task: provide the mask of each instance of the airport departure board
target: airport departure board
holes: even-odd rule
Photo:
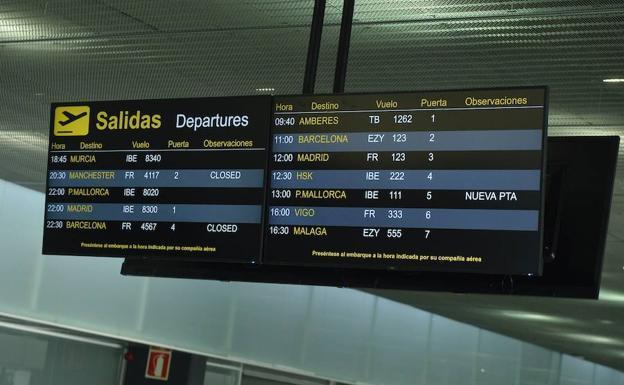
[[[396,93],[293,96],[260,96],[67,103],[52,104],[47,178],[43,254],[132,257],[251,264],[270,266],[503,274],[540,274],[542,266],[543,188],[545,151],[547,91],[544,87]]]
[[[261,257],[261,249],[267,155],[267,143],[271,112],[271,98],[267,96],[250,97],[179,99],[56,104],[52,105],[46,197],[45,226],[43,248],[44,254],[56,254],[137,257],[160,257],[210,261],[257,263]]]
[[[264,263],[284,265],[466,272],[497,274],[539,274],[541,270],[542,185],[544,161],[546,88],[526,88],[405,93],[274,97],[266,235]]]

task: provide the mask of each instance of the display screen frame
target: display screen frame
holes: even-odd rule
[[[205,103],[229,101],[235,106],[237,102],[245,104],[245,109],[252,112],[259,122],[253,123],[263,125],[264,133],[256,133],[252,135],[262,139],[265,148],[260,152],[265,154],[258,165],[263,167],[262,184],[261,191],[257,203],[260,207],[260,222],[255,224],[258,228],[258,241],[253,251],[255,255],[244,255],[236,256],[226,263],[230,264],[243,265],[247,264],[254,265],[262,260],[265,221],[264,210],[264,205],[266,201],[266,177],[268,173],[267,164],[269,147],[270,127],[272,116],[270,110],[273,98],[269,95],[238,95],[219,97],[211,96],[192,98],[173,98],[81,101],[59,102],[53,102],[50,106],[49,131],[49,139],[47,152],[45,194],[45,200],[46,206],[44,210],[42,254],[47,255],[64,255],[93,258],[105,257],[145,259],[171,259],[189,262],[202,262],[219,263],[224,259],[219,257],[171,256],[159,256],[144,254],[128,255],[122,252],[112,251],[108,253],[90,253],[79,251],[65,250],[61,253],[46,247],[46,238],[50,236],[46,224],[48,215],[47,208],[50,183],[50,168],[52,164],[51,155],[53,134],[55,127],[55,111],[57,107],[94,106],[101,106],[108,109],[113,105],[115,110],[118,105],[139,105],[144,104],[148,106],[148,110],[164,105],[169,109],[173,109],[167,103],[182,104],[187,103],[191,105],[184,108],[197,109],[201,103]],[[94,116],[90,116],[90,123],[94,120]],[[210,110],[214,106],[208,105],[207,109]],[[126,152],[134,152],[129,147]],[[238,107],[230,107],[233,111]]]
[[[540,276],[543,272],[544,257],[543,252],[544,228],[546,166],[547,154],[549,102],[549,86],[531,86],[497,87],[436,89],[414,91],[410,90],[394,91],[374,91],[347,93],[330,93],[303,95],[299,94],[283,95],[273,95],[271,129],[268,152],[268,168],[266,185],[265,220],[265,236],[262,265],[267,265],[279,267],[291,267],[295,266],[309,268],[313,271],[317,268],[323,269],[354,270],[395,271],[403,271],[416,274],[420,272],[450,274],[467,274],[491,276],[496,276],[502,274],[501,272],[477,272],[449,271],[442,269],[425,269],[397,266],[382,267],[348,266],[339,262],[320,265],[315,263],[297,263],[268,261],[266,257],[270,255],[269,246],[276,241],[270,239],[269,232],[271,177],[273,171],[271,157],[273,153],[274,143],[272,139],[274,132],[275,109],[274,107],[276,99],[320,98],[327,97],[373,96],[384,97],[395,95],[401,96],[430,93],[483,92],[518,91],[527,90],[543,92],[540,178],[538,226],[539,240],[538,254],[535,258],[536,271],[526,274],[511,273],[506,275],[515,275]]]

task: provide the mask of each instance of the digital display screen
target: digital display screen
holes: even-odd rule
[[[543,87],[399,93],[237,97],[122,101],[52,104],[51,116],[43,252],[49,254],[137,257],[266,265],[494,274],[541,274],[547,90]]]
[[[43,253],[50,254],[139,257],[161,257],[208,261],[257,263],[261,259],[268,137],[271,112],[271,98],[267,96],[249,97],[177,99],[52,104],[51,117]]]
[[[298,96],[280,96],[273,99],[273,126],[269,164],[269,180],[264,264],[464,272],[494,274],[537,274],[541,272],[544,148],[546,133],[546,88],[518,88],[407,93]]]

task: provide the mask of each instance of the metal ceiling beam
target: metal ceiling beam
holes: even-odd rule
[[[355,0],[344,0],[339,41],[336,64],[333,91],[335,93],[340,93],[344,92],[348,63],[348,59],[352,26],[353,22],[354,6]]]
[[[303,89],[303,94],[314,94],[314,89],[320,49],[324,19],[326,0],[315,0],[313,16],[311,25],[306,64],[304,76]]]

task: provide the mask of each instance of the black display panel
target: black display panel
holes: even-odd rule
[[[573,137],[552,137],[548,139],[548,150],[544,246],[544,268],[542,277],[518,277],[515,281],[515,291],[519,293],[590,298],[598,299],[611,204],[620,140],[620,136],[577,136]]]
[[[261,253],[268,134],[270,119],[271,98],[267,96],[123,101],[52,104],[51,117],[43,254],[171,258],[208,261],[258,263]]]
[[[487,274],[540,274],[542,263],[543,179],[546,130],[546,88],[517,88],[504,89],[418,92],[414,93],[286,96],[274,98],[264,263],[272,265],[482,273]]]

